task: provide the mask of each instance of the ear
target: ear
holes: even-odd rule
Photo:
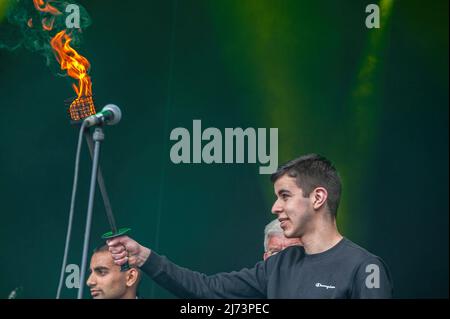
[[[269,256],[270,255],[266,252],[264,252],[263,256],[263,260],[266,260]]]
[[[327,191],[325,188],[321,187],[317,187],[312,193],[312,202],[313,208],[314,210],[318,210],[322,208],[326,203],[328,195]]]
[[[139,273],[137,269],[136,268],[132,268],[127,271],[126,282],[127,287],[130,287],[134,285],[137,281],[139,277]]]

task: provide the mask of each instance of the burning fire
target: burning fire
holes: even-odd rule
[[[87,59],[76,52],[70,45],[71,40],[70,35],[64,30],[56,34],[52,39],[50,43],[55,53],[57,61],[59,62],[62,70],[67,70],[67,74],[71,77],[78,80],[78,85],[74,84],[72,86],[78,97],[71,103],[69,110],[72,120],[79,120],[91,114],[95,114],[95,110],[92,98],[92,83],[90,77],[87,73],[90,67],[90,63]]]
[[[42,21],[42,25],[43,29],[47,31],[51,31],[53,29],[53,25],[55,20],[55,16],[58,15],[62,14],[59,10],[50,4],[45,2],[44,0],[33,0],[34,6],[37,10],[41,12],[50,14],[51,16],[47,18],[47,17],[43,18]],[[32,28],[32,20],[31,17],[28,21],[28,26]]]
[[[60,64],[62,70],[67,70],[67,74],[71,77],[78,80],[78,86],[73,83],[73,87],[79,99],[81,96],[92,96],[92,85],[90,77],[87,73],[90,67],[90,63],[87,59],[76,52],[70,45],[71,39],[64,29],[56,34],[52,39],[50,43],[56,55],[56,59]]]
[[[46,12],[53,14],[51,15],[57,15],[62,13],[59,10],[43,0],[33,0],[34,5],[37,11]]]
[[[73,88],[78,97],[70,104],[69,111],[72,120],[79,120],[92,114],[96,114],[92,97],[92,85],[90,77],[88,74],[90,67],[89,61],[70,46],[72,40],[71,35],[64,30],[62,30],[55,35],[50,41],[51,46],[55,54],[55,56],[62,70],[66,70],[68,75],[78,81],[78,84],[72,84]],[[38,11],[45,13],[45,17],[41,21],[43,30],[48,31],[52,31],[56,16],[62,14],[58,9],[49,3],[53,1],[39,0],[33,0],[34,6]],[[30,28],[34,26],[31,17],[27,23]]]

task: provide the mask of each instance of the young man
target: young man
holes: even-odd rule
[[[109,251],[107,244],[96,249],[91,257],[90,268],[91,272],[86,284],[90,287],[91,296],[95,299],[137,299],[137,289],[139,282],[139,270],[135,268],[131,268],[121,273],[120,266],[115,264]]]
[[[280,222],[277,218],[266,225],[264,232],[264,249],[263,260],[265,260],[271,256],[275,255],[286,248],[295,245],[302,245],[299,238],[288,238],[284,236],[283,230],[280,226]]]
[[[392,285],[389,271],[382,260],[342,236],[336,227],[336,215],[341,195],[341,181],[336,170],[329,160],[319,155],[311,154],[296,159],[279,168],[272,176],[275,192],[277,198],[271,210],[276,214],[286,237],[291,238],[300,238],[303,246],[292,246],[264,261],[259,262],[251,269],[243,269],[237,272],[221,273],[209,276],[180,267],[126,236],[118,237],[107,242],[116,264],[120,265],[129,260],[130,264],[138,266],[156,282],[179,297],[186,298],[392,298]]]

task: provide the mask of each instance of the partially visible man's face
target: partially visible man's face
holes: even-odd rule
[[[90,268],[91,273],[87,281],[87,284],[90,288],[91,294],[94,299],[118,299],[123,298],[127,290],[126,279],[126,272],[120,272],[120,266],[114,264],[111,254],[107,251],[103,252],[98,252],[93,255],[91,259]]]
[[[312,207],[310,197],[303,197],[302,189],[299,188],[296,183],[296,179],[287,175],[282,175],[274,184],[274,188],[277,198],[272,208],[272,213],[276,214],[282,228],[286,237],[290,238],[303,236],[314,216],[314,211]]]
[[[264,254],[263,258],[265,260],[269,257],[283,250],[288,247],[296,245],[301,246],[301,242],[299,238],[286,238],[283,233],[276,233],[269,235],[267,243],[267,250]]]

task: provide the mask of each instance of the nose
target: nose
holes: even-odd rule
[[[274,203],[271,210],[273,214],[277,214],[276,215],[280,214],[283,210],[282,206],[279,201],[278,198]]]
[[[90,287],[92,287],[96,285],[95,276],[94,278],[94,273],[92,272],[89,276],[87,280],[87,285]]]

